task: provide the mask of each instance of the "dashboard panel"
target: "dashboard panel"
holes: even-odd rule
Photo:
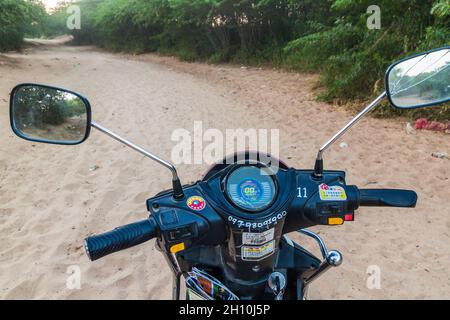
[[[238,208],[250,212],[258,212],[266,209],[272,205],[277,195],[277,188],[276,181],[273,176],[266,168],[253,166],[240,166],[231,172],[226,179],[226,183],[225,192],[230,202]]]

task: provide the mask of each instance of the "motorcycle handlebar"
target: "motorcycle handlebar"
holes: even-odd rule
[[[380,207],[392,207],[413,208],[416,206],[418,197],[414,191],[405,190],[385,189],[359,189],[359,206]]]
[[[158,236],[157,222],[151,217],[143,221],[120,227],[106,233],[89,237],[85,239],[85,246],[86,252],[91,261],[94,261],[113,253],[141,244]],[[417,195],[414,191],[387,189],[359,189],[352,185],[348,190],[353,209],[363,206],[396,207],[412,208],[416,206],[417,200]]]
[[[157,236],[157,232],[156,223],[151,216],[149,219],[117,228],[109,232],[102,234],[89,237],[85,239],[85,249],[87,254],[91,261],[97,260],[107,255],[132,247],[141,244],[154,238]]]

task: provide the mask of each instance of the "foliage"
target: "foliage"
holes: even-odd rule
[[[22,46],[24,35],[37,36],[40,32],[40,24],[42,20],[46,15],[43,4],[36,0],[0,0],[0,51],[15,50],[19,50]]]
[[[270,63],[295,70],[320,72],[322,85],[325,89],[321,99],[343,101],[355,99],[364,99],[381,91],[385,69],[390,63],[412,53],[450,44],[449,0],[400,0],[396,1],[379,0],[377,4],[381,9],[382,30],[369,30],[366,23],[369,16],[367,9],[374,1],[366,0],[181,0],[103,0],[93,15],[97,44],[112,50],[139,52],[156,51],[177,56],[182,59],[190,61],[199,59],[214,62],[257,63]]]
[[[263,64],[268,63],[294,70],[317,72],[321,73],[321,83],[324,87],[320,99],[344,101],[365,99],[382,91],[384,73],[389,64],[410,54],[450,44],[450,0],[379,0],[375,3],[371,0],[78,0],[74,2],[81,7],[82,29],[72,31],[76,42],[82,44],[91,43],[114,51],[143,52],[157,52],[174,55],[187,61],[200,60],[212,62],[225,62]],[[55,35],[59,33],[67,33],[65,4],[44,20],[44,35]],[[381,30],[368,30],[367,21],[371,14],[366,11],[374,3],[381,9]],[[24,5],[32,0],[0,0],[0,5],[16,3]],[[20,44],[21,33],[7,31],[8,37],[15,37]],[[0,12],[20,13],[9,8]],[[30,21],[23,18],[14,21]]]

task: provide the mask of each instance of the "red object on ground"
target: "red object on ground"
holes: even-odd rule
[[[427,121],[429,120],[425,118],[421,118],[417,120],[416,120],[414,124],[414,128],[420,130],[424,130],[441,131],[446,132],[444,131],[450,130],[450,122],[444,123],[433,121]]]

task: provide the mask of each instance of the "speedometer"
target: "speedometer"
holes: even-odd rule
[[[276,185],[269,170],[253,166],[244,166],[236,169],[229,174],[226,184],[226,190],[228,197],[232,203],[241,209],[254,212],[265,210],[273,203],[276,195]]]

